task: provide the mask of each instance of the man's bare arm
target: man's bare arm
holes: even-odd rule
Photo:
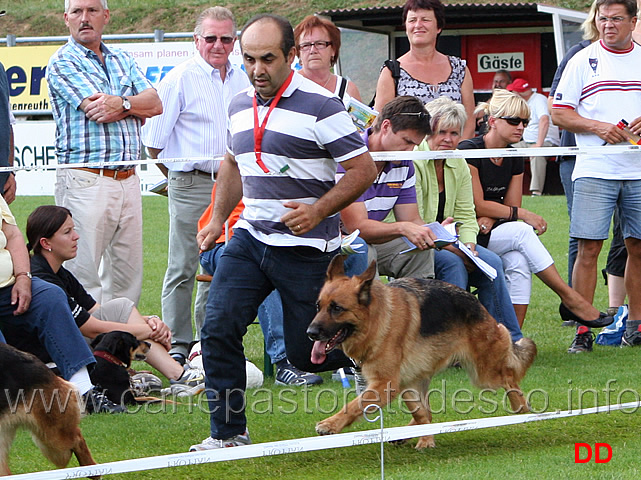
[[[242,181],[239,169],[234,157],[227,152],[224,159],[217,174],[216,193],[212,217],[210,221],[197,235],[197,241],[201,251],[205,251],[211,249],[222,232],[223,225],[233,210],[242,198]]]
[[[96,93],[84,99],[80,105],[80,109],[84,111],[87,118],[98,123],[109,123],[118,121],[129,116],[135,116],[143,120],[162,113],[162,103],[155,89],[149,88],[136,95],[127,97],[132,107],[126,111],[123,110],[123,101],[122,97],[103,93]]]
[[[591,133],[596,135],[606,142],[612,144],[623,142],[626,138],[622,131],[613,124],[583,117],[577,113],[573,108],[552,108],[551,114],[554,124],[571,132],[576,133]]]

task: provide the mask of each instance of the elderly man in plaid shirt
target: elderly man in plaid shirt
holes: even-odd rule
[[[56,148],[59,163],[84,165],[79,167],[59,170],[55,190],[57,204],[67,207],[71,211],[80,237],[77,257],[66,265],[98,302],[103,303],[113,298],[126,297],[138,304],[142,283],[142,209],[139,179],[131,162],[140,159],[140,129],[144,120],[162,112],[162,104],[156,92],[129,55],[119,50],[106,47],[102,41],[102,33],[110,18],[106,0],[65,0],[64,18],[71,35],[67,43],[52,56],[47,68],[47,78],[54,116],[57,125]],[[112,166],[93,168],[89,164],[96,162],[120,162]]]

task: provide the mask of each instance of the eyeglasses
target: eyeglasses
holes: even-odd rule
[[[220,39],[221,43],[225,45],[233,44],[234,40],[234,36],[223,36],[219,37],[215,35],[207,36],[198,35],[207,43],[210,44],[215,44],[218,39]]]
[[[316,47],[317,50],[323,50],[327,48],[328,46],[332,45],[332,41],[316,41],[314,42],[307,42],[299,44],[298,47],[300,51],[307,51],[311,49],[312,47]]]
[[[599,23],[604,24],[608,22],[610,22],[616,25],[616,24],[620,24],[628,18],[619,16],[611,17],[600,16],[597,20]]]
[[[517,117],[505,116],[500,116],[502,117],[497,117],[504,120],[510,125],[513,126],[517,126],[521,123],[523,123],[523,127],[526,128],[529,123],[529,119],[525,119]]]

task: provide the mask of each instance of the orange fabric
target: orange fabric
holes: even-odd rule
[[[214,202],[215,200],[216,184],[214,184],[211,195],[211,203],[200,218],[198,222],[198,231],[202,230],[211,220],[213,213]],[[231,228],[236,223],[244,209],[244,205],[241,199],[228,218],[230,230],[230,239],[233,234],[233,229]],[[221,236],[216,241],[216,243],[225,243],[225,228],[223,224],[223,231]]]

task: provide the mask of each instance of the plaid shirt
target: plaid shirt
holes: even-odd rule
[[[79,107],[84,99],[98,92],[120,96],[132,96],[152,87],[134,61],[127,53],[101,45],[105,63],[103,65],[96,54],[71,38],[51,58],[47,67],[46,74],[53,111],[53,115],[56,122],[56,151],[59,163],[111,162],[139,160],[140,154],[140,130],[142,123],[138,117],[130,116],[116,122],[100,124],[88,119]],[[128,168],[119,165],[117,169]]]

